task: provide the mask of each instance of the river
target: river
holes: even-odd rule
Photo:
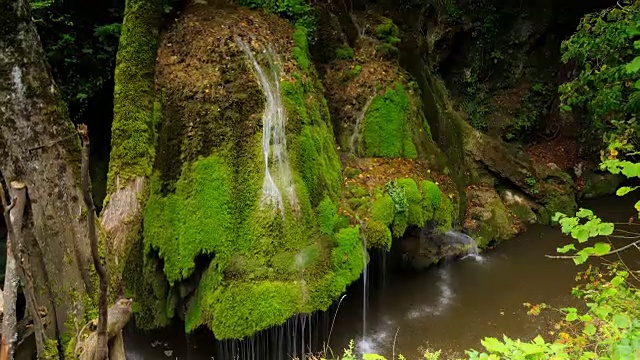
[[[414,271],[387,269],[383,281],[380,276],[370,284],[368,294],[365,336],[366,341],[362,341],[363,323],[363,287],[360,282],[351,286],[337,311],[329,345],[337,354],[354,338],[357,347],[388,356],[401,353],[409,359],[418,358],[423,349],[444,349],[445,359],[470,348],[481,349],[480,340],[486,336],[500,337],[504,334],[527,341],[538,334],[548,336],[557,317],[553,311],[545,311],[538,317],[528,315],[523,303],[537,304],[543,302],[556,308],[575,305],[578,301],[569,294],[575,283],[575,275],[582,267],[575,266],[571,260],[551,259],[544,256],[555,253],[555,249],[568,243],[570,239],[555,228],[537,225],[529,228],[527,232],[483,253],[481,259],[468,258],[460,261],[445,261],[424,271]],[[190,339],[181,334],[179,325],[173,330],[152,333],[143,333],[130,328],[125,334],[128,359],[210,359],[216,355],[211,340],[201,335]],[[634,215],[633,205],[637,199],[629,197],[619,198],[612,196],[586,202],[582,206],[591,209],[608,221],[626,221]],[[324,316],[331,322],[335,311]]]

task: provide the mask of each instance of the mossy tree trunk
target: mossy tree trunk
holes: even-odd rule
[[[60,339],[61,334],[66,331],[65,322],[71,317],[71,324],[83,317],[89,279],[86,265],[90,257],[87,231],[85,221],[86,209],[83,204],[80,186],[80,143],[50,72],[40,41],[31,17],[29,0],[0,0],[0,12],[3,18],[0,27],[0,160],[0,170],[6,184],[17,181],[26,187],[26,198],[23,217],[19,227],[14,229],[21,237],[20,262],[30,264],[30,273],[34,288],[35,308],[46,311],[45,333],[48,339]],[[48,354],[57,353],[55,341],[46,343]]]
[[[139,235],[142,210],[147,197],[147,186],[155,155],[155,122],[154,107],[155,101],[154,72],[162,10],[162,0],[127,0],[118,53],[115,75],[114,112],[108,182],[108,194],[101,222],[107,236],[109,249],[115,266],[110,275],[118,285],[126,255],[131,244]]]

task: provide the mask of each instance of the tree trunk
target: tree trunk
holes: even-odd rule
[[[160,23],[162,16],[162,0],[127,0],[118,51],[115,74],[114,115],[108,179],[108,194],[101,221],[104,230],[106,234],[114,266],[111,272],[117,284],[120,280],[122,271],[132,241],[139,237],[142,210],[146,201],[148,180],[150,175],[155,155],[154,103],[156,99],[155,94],[154,73]]]
[[[83,301],[90,286],[86,265],[90,258],[87,229],[85,225],[86,208],[82,202],[82,194],[80,188],[80,146],[75,129],[69,119],[66,107],[51,76],[39,38],[32,22],[28,0],[0,0],[0,9],[3,25],[0,31],[0,160],[0,171],[6,182],[17,181],[26,185],[27,190],[23,221],[19,229],[24,247],[24,263],[30,264],[33,283],[36,308],[44,307],[49,325],[45,327],[48,339],[59,339],[60,334],[66,330],[65,323],[69,315],[74,316],[77,324],[84,314]]]
[[[7,251],[6,258],[6,264],[4,288],[4,297],[3,301],[7,301],[4,310],[2,329],[2,342],[0,346],[0,360],[12,360],[14,357],[15,350],[18,339],[17,332],[17,318],[16,311],[17,293],[19,281],[16,269],[16,262],[11,249],[13,247],[12,243],[13,237],[7,234],[6,247]],[[16,205],[12,199],[10,206],[5,199],[4,189],[1,185],[0,188],[5,222],[9,228],[10,221],[10,213]]]
[[[122,336],[122,330],[129,320],[131,316],[131,299],[120,299],[108,309],[108,321],[106,334],[109,347],[109,360],[125,360],[124,342]],[[97,331],[92,331],[86,337],[84,333],[80,333],[78,342],[75,351],[78,356],[79,360],[94,360],[96,357],[98,337]],[[93,321],[91,324],[97,321]]]

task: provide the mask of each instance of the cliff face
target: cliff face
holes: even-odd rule
[[[219,339],[241,338],[283,322],[292,315],[326,309],[361,273],[366,257],[362,246],[388,249],[408,232],[438,234],[454,228],[472,234],[480,249],[513,236],[534,222],[546,223],[555,211],[572,212],[576,208],[573,180],[565,167],[538,161],[515,137],[504,136],[520,126],[527,106],[551,104],[555,95],[531,86],[525,92],[534,93],[526,106],[494,101],[544,72],[545,66],[514,51],[486,66],[482,48],[493,35],[499,45],[511,36],[513,47],[530,55],[544,49],[557,21],[552,10],[503,22],[515,8],[511,2],[495,14],[495,32],[474,22],[499,4],[484,4],[481,12],[471,4],[404,2],[399,6],[383,3],[354,3],[353,10],[320,1],[312,7],[313,27],[300,19],[296,26],[272,13],[226,5],[191,5],[164,34],[157,61],[156,82],[162,99],[157,150],[149,198],[143,217],[144,241],[135,258],[145,260],[130,264],[128,287],[136,293],[139,326],[162,326],[175,316],[184,317],[187,332],[206,324]],[[427,264],[467,250],[461,246],[448,253],[427,235],[409,254]],[[528,118],[544,134],[547,119],[542,111]],[[477,112],[478,105],[468,101],[487,98],[495,103],[490,111]],[[501,76],[477,79],[491,69]],[[477,45],[470,44],[466,36],[480,36]],[[468,59],[460,60],[455,52],[468,51]],[[503,81],[509,72],[515,75],[515,81]],[[478,118],[491,126],[478,126]]]

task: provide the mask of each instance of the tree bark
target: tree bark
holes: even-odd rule
[[[16,266],[15,269],[21,282],[27,305],[27,310],[32,318],[35,335],[37,352],[41,356],[45,354],[45,349],[46,337],[40,312],[35,295],[35,291],[32,274],[31,265],[27,256],[24,256],[24,245],[21,232],[27,196],[27,190],[24,184],[17,182],[11,182],[10,187],[10,194],[13,200],[11,206],[7,206],[4,196],[4,191],[0,185],[2,203],[5,209],[11,209],[10,213],[5,210],[5,221],[8,233],[7,240],[7,244],[11,244],[10,250]],[[13,309],[15,312],[15,304],[13,304]]]
[[[156,137],[153,111],[156,98],[154,76],[160,24],[162,17],[162,0],[127,0],[117,56],[115,75],[114,108],[114,118],[112,126],[112,138],[108,180],[108,195],[101,222],[107,237],[118,274],[111,274],[119,278],[130,247],[131,240],[136,238],[140,229],[142,209],[146,200],[147,185],[155,156],[155,147]]]
[[[47,339],[57,339],[66,330],[65,323],[70,314],[76,318],[75,323],[81,323],[84,315],[83,298],[87,296],[87,289],[90,285],[86,265],[90,257],[87,229],[83,219],[86,209],[81,199],[80,180],[80,145],[75,129],[69,119],[66,107],[51,76],[40,41],[31,18],[29,0],[0,0],[0,9],[3,24],[0,30],[0,160],[0,171],[6,182],[17,181],[24,184],[28,190],[25,201],[24,218],[19,227],[13,226],[21,235],[23,246],[23,262],[30,265],[34,288],[35,303],[43,307],[51,326],[45,327]]]
[[[4,299],[5,303],[2,327],[2,341],[0,349],[0,360],[12,360],[14,356],[16,344],[18,339],[17,334],[17,319],[16,310],[17,292],[19,281],[16,269],[16,263],[11,250],[13,237],[7,234],[6,247],[7,251],[4,290]],[[15,206],[15,201],[11,201],[11,204],[7,204],[4,188],[0,185],[0,196],[2,201],[4,220],[8,227],[11,222],[10,217],[10,212]]]
[[[78,127],[78,131],[81,137],[83,145],[82,160],[82,187],[83,197],[87,210],[87,218],[89,235],[93,264],[99,277],[99,315],[97,333],[97,343],[95,356],[94,360],[106,360],[108,355],[107,341],[108,303],[108,285],[109,283],[108,274],[100,259],[98,248],[98,238],[95,226],[95,206],[90,192],[89,175],[90,142],[88,134],[88,127],[83,124]]]

